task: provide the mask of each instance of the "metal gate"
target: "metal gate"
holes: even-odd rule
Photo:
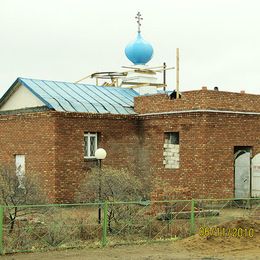
[[[246,151],[239,151],[237,156],[235,159],[235,198],[249,198],[250,196],[250,152]]]
[[[260,197],[260,153],[256,154],[252,160],[252,197]]]

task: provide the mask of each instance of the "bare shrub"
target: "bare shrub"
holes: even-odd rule
[[[34,176],[29,174],[20,179],[17,176],[16,171],[13,167],[7,166],[0,166],[0,204],[7,206],[6,211],[7,209],[7,217],[10,222],[10,227],[9,232],[12,233],[17,216],[24,216],[32,213],[30,209],[22,207],[19,207],[19,205],[31,205],[35,204],[44,203],[47,201],[47,198],[38,179]]]
[[[123,201],[141,201],[144,197],[143,183],[134,175],[130,173],[124,169],[115,169],[108,167],[106,167],[101,170],[99,168],[95,168],[91,170],[86,178],[83,182],[75,199],[80,202],[95,201],[93,202],[104,201],[114,202]],[[132,205],[126,206],[128,205],[118,204],[110,204],[108,210],[108,226],[111,233],[112,231],[112,222],[118,224],[120,220],[124,219],[125,220],[131,218],[135,213],[138,208],[136,208]]]
[[[81,202],[92,201],[99,201],[99,189],[101,186],[101,199],[108,201],[119,201],[140,200],[143,194],[142,185],[141,181],[134,175],[130,173],[124,169],[114,169],[110,167],[103,167],[100,171],[100,169],[96,167],[91,170],[83,181],[76,196],[76,200]]]

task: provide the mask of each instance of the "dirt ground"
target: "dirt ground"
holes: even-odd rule
[[[254,228],[254,237],[218,237],[216,236],[202,237],[197,234],[186,239],[170,242],[156,243],[140,245],[108,247],[101,249],[76,249],[60,251],[8,255],[0,257],[1,260],[32,260],[37,259],[46,260],[67,259],[78,260],[89,259],[93,260],[112,259],[131,259],[135,260],[139,259],[150,260],[158,259],[162,260],[171,259],[197,259],[206,260],[229,259],[245,259],[247,260],[260,259],[260,220],[238,220],[227,222],[219,226],[221,228]]]

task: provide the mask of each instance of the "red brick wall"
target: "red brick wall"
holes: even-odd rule
[[[165,195],[161,192],[167,189],[167,193],[182,198],[180,193],[183,189],[183,196],[196,198],[207,197],[221,198],[234,196],[234,175],[233,164],[234,146],[252,146],[254,155],[260,151],[260,115],[249,115],[225,113],[209,113],[203,112],[156,115],[137,116],[86,114],[82,113],[67,113],[50,111],[15,115],[0,115],[0,162],[14,163],[14,154],[26,154],[26,171],[36,173],[44,179],[43,184],[47,189],[50,198],[60,202],[72,202],[80,182],[87,172],[97,162],[89,160],[84,160],[83,140],[84,132],[99,132],[101,137],[99,146],[107,149],[107,157],[103,163],[117,168],[126,167],[132,171],[139,172],[144,176],[149,176],[153,183],[153,199],[160,199]],[[136,99],[136,110],[140,113],[203,108],[235,110],[260,111],[260,107],[255,103],[260,96],[201,90],[197,91],[185,92],[181,100],[169,100],[166,95],[159,95],[140,97]],[[163,163],[164,132],[180,132],[180,169],[165,169]],[[248,107],[242,103],[247,101]],[[169,193],[170,188],[175,191]],[[206,99],[202,103],[202,97]],[[189,100],[193,100],[190,105]]]
[[[161,94],[146,96],[141,96],[135,97],[135,112],[142,114],[145,113],[163,112],[172,111],[186,110],[203,109],[209,109],[222,110],[243,111],[260,112],[260,95],[247,94],[226,92],[222,91],[218,91],[202,89],[202,90],[191,91],[183,92],[181,99],[173,99],[171,100],[169,96],[165,94]]]
[[[35,113],[31,114],[9,115],[0,115],[0,164],[15,165],[15,154],[21,154],[25,155],[26,174],[35,174],[39,176],[42,181],[41,184],[45,189],[51,201],[55,199],[56,195],[55,190],[55,173],[56,175],[55,166],[55,118],[52,117],[50,113]]]
[[[220,196],[232,197],[234,189],[234,146],[252,146],[252,156],[260,152],[260,136],[259,132],[260,126],[260,115],[243,115],[221,114],[209,113],[204,115],[205,119],[205,145],[206,145],[204,154],[205,166],[205,174],[210,174],[214,176],[214,178],[209,179],[204,182],[204,189],[202,190],[202,194],[206,194],[210,191],[215,197]],[[216,190],[208,189],[215,184]]]
[[[144,149],[151,151],[148,164],[152,165],[151,170],[154,177],[154,191],[152,197],[155,199],[164,199],[170,188],[177,191],[174,197],[180,199],[179,190],[186,189],[182,196],[183,200],[187,198],[187,191],[189,190],[192,197],[197,198],[232,198],[234,194],[234,146],[253,146],[253,156],[260,151],[260,137],[259,133],[260,125],[260,117],[256,115],[238,115],[222,113],[188,113],[186,114],[175,114],[160,116],[146,116],[144,122]],[[165,169],[163,163],[163,153],[164,131],[170,131],[175,132],[179,131],[180,135],[180,169]],[[166,191],[165,194],[162,190]]]
[[[102,162],[104,166],[112,166],[115,168],[127,168],[131,171],[135,171],[138,167],[137,156],[139,141],[137,129],[137,121],[133,118],[125,116],[94,115],[71,113],[56,113],[57,140],[56,144],[57,150],[56,164],[57,176],[56,184],[59,189],[57,189],[57,198],[61,201],[66,202],[73,201],[74,196],[82,179],[90,168],[95,165],[96,161],[92,160],[84,159],[84,144],[83,142],[84,132],[96,132],[100,133],[100,142],[99,147],[104,148],[107,152],[107,158]]]
[[[14,115],[0,115],[0,163],[15,165],[14,154],[25,154],[26,158],[26,173],[36,173],[43,181],[43,185],[46,189],[51,200],[55,198],[56,202],[72,202],[76,191],[83,178],[87,173],[90,168],[96,165],[96,161],[92,160],[84,159],[84,132],[96,132],[100,133],[100,142],[99,147],[104,147],[107,151],[107,158],[103,161],[103,165],[108,165],[118,168],[127,168],[131,171],[137,171],[138,167],[139,140],[137,126],[139,122],[130,116],[101,115],[78,113],[63,113],[51,112]]]
[[[202,130],[204,126],[203,115],[198,113],[194,113],[192,114],[181,114],[158,116],[146,116],[143,122],[144,126],[144,144],[143,149],[150,152],[149,160],[150,170],[153,176],[154,187],[153,198],[156,199],[166,199],[165,194],[161,192],[161,189],[169,191],[169,189],[179,190],[185,187],[185,193],[187,193],[187,189],[191,190],[193,197],[195,193],[194,190],[201,187],[195,187],[191,183],[191,179],[193,179],[204,170],[204,162],[202,154],[204,141],[203,138],[203,132]],[[163,162],[163,154],[164,132],[179,132],[180,142],[180,169],[165,169]],[[177,199],[180,199],[179,194]]]

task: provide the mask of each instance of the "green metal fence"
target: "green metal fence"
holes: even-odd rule
[[[180,239],[195,234],[206,235],[227,235],[229,229],[234,225],[234,221],[238,221],[241,231],[236,231],[238,235],[247,232],[247,236],[252,236],[254,232],[253,227],[244,225],[242,221],[253,219],[255,220],[260,219],[260,198],[251,198],[249,199],[228,199],[178,200],[135,202],[112,202],[73,204],[31,205],[23,205],[14,207],[8,206],[0,206],[0,254],[18,252],[24,252],[55,249],[60,248],[91,247],[98,247],[111,245],[141,243],[148,242]],[[100,224],[98,220],[98,210],[100,206],[102,210],[102,218]]]

